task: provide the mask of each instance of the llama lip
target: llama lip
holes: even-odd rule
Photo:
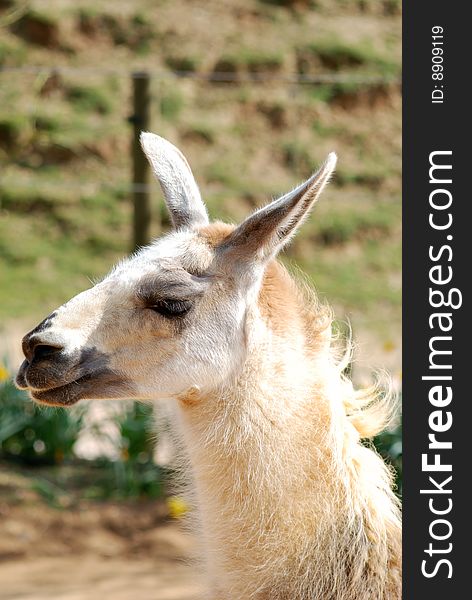
[[[28,389],[29,393],[32,399],[38,403],[53,406],[70,406],[81,400],[88,399],[111,399],[119,397],[134,397],[135,394],[133,386],[127,378],[114,371],[108,369],[104,369],[100,371],[87,373],[77,379],[55,387],[41,390],[37,389]]]
[[[38,380],[38,371],[34,370],[35,365],[32,365],[32,362],[26,359],[21,365],[16,376],[15,381],[16,386],[20,389],[32,392],[43,392],[64,387],[73,383],[76,383],[79,378],[75,377],[68,381],[66,377],[64,376],[62,381],[58,382],[55,378],[51,378],[50,383],[42,368],[39,372],[39,382]],[[31,371],[33,368],[33,380],[31,377]]]
[[[114,370],[110,369],[108,357],[93,347],[89,347],[76,354],[62,355],[55,355],[54,360],[24,360],[16,377],[16,384],[18,388],[28,391],[32,399],[38,403],[56,406],[69,406],[83,399],[90,399],[111,398],[127,396],[132,394],[132,387],[128,379]]]
[[[24,360],[19,369],[17,374],[15,378],[15,383],[16,387],[22,390],[28,389],[28,384],[26,380],[26,372],[29,366],[29,360]]]
[[[69,406],[78,402],[81,398],[78,393],[82,380],[86,380],[89,376],[85,376],[73,381],[69,382],[59,386],[43,390],[33,389],[29,389],[29,393],[32,399],[41,404],[52,406]]]
[[[30,365],[29,361],[25,360],[20,367],[15,379],[15,384],[19,389],[28,391],[32,399],[40,403],[58,405],[68,405],[73,404],[79,400],[76,394],[70,394],[70,388],[76,386],[80,386],[81,380],[85,380],[91,376],[86,375],[77,379],[57,385],[40,388],[31,386],[27,380],[27,372]]]

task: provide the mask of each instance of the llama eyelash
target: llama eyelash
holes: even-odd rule
[[[146,307],[157,313],[168,318],[182,317],[188,313],[192,306],[192,302],[188,300],[162,299]]]

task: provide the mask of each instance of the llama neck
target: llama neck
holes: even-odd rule
[[[206,559],[214,579],[233,585],[229,598],[313,599],[320,600],[355,598],[369,600],[396,599],[397,595],[388,582],[389,528],[395,529],[395,517],[390,498],[373,490],[385,474],[382,461],[369,450],[346,442],[344,432],[340,432],[329,398],[329,387],[323,380],[315,381],[308,363],[301,364],[299,355],[298,372],[292,375],[274,359],[268,359],[270,364],[269,376],[260,376],[260,364],[248,363],[242,375],[234,384],[184,407],[181,415],[187,449],[192,467]],[[375,567],[370,575],[375,581],[366,582],[366,576],[373,553],[368,537],[376,546],[380,567]],[[356,587],[360,582],[373,591],[364,593]],[[339,572],[340,556],[345,556],[345,571]],[[267,596],[255,594],[254,589],[268,590]],[[332,596],[335,584],[343,591]],[[363,459],[362,452],[368,452],[368,465]],[[354,562],[363,553],[364,563]]]
[[[381,459],[358,443],[358,434],[347,420],[343,406],[341,378],[331,359],[322,326],[317,333],[317,341],[307,341],[301,319],[291,320],[286,312],[286,322],[277,321],[277,328],[266,328],[267,320],[256,317],[251,326],[246,363],[231,382],[201,397],[180,398],[179,419],[192,471],[206,559],[213,581],[224,582],[225,593],[217,597],[230,599],[313,600],[395,600],[399,597],[397,556],[399,540],[398,522],[386,470]]]
[[[287,531],[299,537],[296,529],[305,519],[302,504],[308,491],[303,488],[315,486],[314,471],[320,471],[319,464],[329,460],[318,455],[326,445],[319,443],[308,453],[309,441],[306,429],[307,407],[300,395],[303,389],[299,378],[285,376],[283,364],[271,364],[270,377],[261,376],[259,365],[247,364],[241,376],[234,384],[187,405],[181,411],[181,423],[186,447],[193,473],[195,500],[197,504],[206,561],[214,579],[228,582],[234,576],[234,587],[228,599],[252,598],[250,587],[251,579],[246,568],[257,569],[268,560],[273,562],[277,550],[288,543]],[[283,555],[293,556],[298,551],[287,546]],[[320,478],[317,486],[319,493],[323,484]],[[242,580],[247,587],[239,590]],[[296,399],[297,409],[290,405]],[[237,574],[246,571],[243,579]]]

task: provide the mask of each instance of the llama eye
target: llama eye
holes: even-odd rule
[[[163,299],[156,302],[152,305],[148,307],[152,310],[168,318],[184,316],[190,309],[193,304],[188,300]]]

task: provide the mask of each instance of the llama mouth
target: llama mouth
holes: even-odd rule
[[[80,377],[69,381],[64,381],[59,384],[56,382],[49,386],[45,380],[43,385],[31,384],[28,380],[28,371],[31,366],[31,361],[25,360],[20,367],[15,379],[16,387],[22,390],[28,391],[32,399],[41,403],[49,404],[49,395],[52,398],[54,403],[57,403],[57,397],[61,397],[60,405],[70,404],[75,403],[75,394],[70,394],[71,387],[75,385],[80,385],[81,379],[85,379],[87,376]]]
[[[89,380],[90,380],[91,375],[86,375],[70,382],[54,387],[49,388],[42,390],[28,388],[28,391],[31,398],[37,403],[52,406],[70,406],[76,403],[83,398],[81,394],[82,384]]]
[[[37,403],[50,406],[67,407],[74,405],[81,400],[100,399],[110,399],[134,397],[134,390],[130,381],[121,375],[113,371],[107,369],[97,372],[89,373],[69,382],[54,387],[50,387],[46,389],[27,388],[30,396]]]
[[[32,399],[37,403],[52,406],[68,407],[84,399],[102,399],[125,398],[132,396],[133,392],[133,387],[129,379],[120,373],[110,369],[108,356],[99,352],[94,348],[86,348],[72,360],[58,357],[53,361],[44,361],[40,362],[25,360],[18,371],[15,382],[18,388],[27,391]]]

